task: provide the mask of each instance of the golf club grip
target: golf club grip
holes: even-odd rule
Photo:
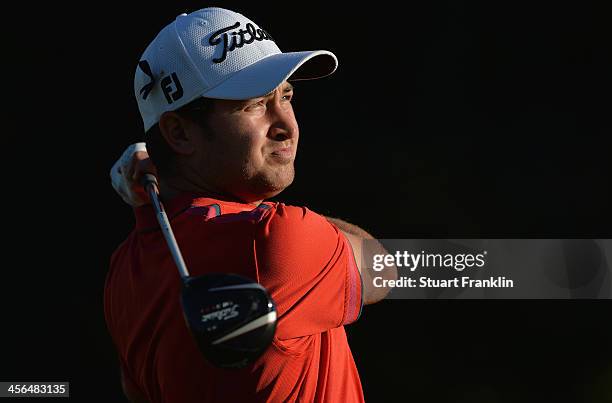
[[[185,280],[189,275],[187,268],[173,233],[170,223],[163,206],[158,197],[158,183],[156,177],[151,174],[144,174],[141,180],[141,183],[145,188],[154,207],[160,228],[169,248],[174,261],[178,269],[182,279]]]
[[[155,186],[153,187],[158,188],[158,183],[156,178],[153,174],[147,173],[148,174],[144,174],[140,181],[141,184],[149,194],[149,187],[151,186]]]

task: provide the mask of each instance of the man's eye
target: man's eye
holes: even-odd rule
[[[256,109],[261,107],[265,107],[265,103],[264,100],[259,100],[261,101],[254,102],[250,104],[247,105],[245,109],[246,110]]]
[[[284,95],[282,99],[285,101],[291,101],[293,96],[293,94],[287,94],[285,95]]]

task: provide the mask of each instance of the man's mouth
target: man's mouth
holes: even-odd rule
[[[273,151],[270,155],[275,159],[281,162],[285,163],[290,162],[293,158],[294,154],[293,149],[292,147],[287,147],[283,148],[280,148]]]

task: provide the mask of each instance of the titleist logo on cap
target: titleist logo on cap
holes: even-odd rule
[[[211,60],[215,63],[222,63],[226,58],[228,52],[232,52],[236,49],[252,43],[255,41],[259,41],[270,40],[274,42],[273,38],[264,30],[256,27],[252,23],[247,23],[244,30],[242,29],[229,33],[227,32],[237,28],[241,25],[239,21],[234,24],[221,29],[213,33],[209,39],[209,43],[214,46],[219,45],[222,41],[222,56]],[[231,43],[230,40],[230,34],[231,36]]]

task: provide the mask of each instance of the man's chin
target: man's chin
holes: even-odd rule
[[[281,185],[275,185],[271,187],[270,187],[264,192],[261,194],[265,194],[264,199],[268,199],[276,196],[281,193],[288,187],[291,185],[292,181],[291,181]]]
[[[294,177],[293,172],[292,174],[282,178],[278,177],[270,178],[261,178],[262,180],[257,181],[254,184],[253,193],[259,197],[263,199],[268,199],[276,196],[279,194],[292,184]]]

